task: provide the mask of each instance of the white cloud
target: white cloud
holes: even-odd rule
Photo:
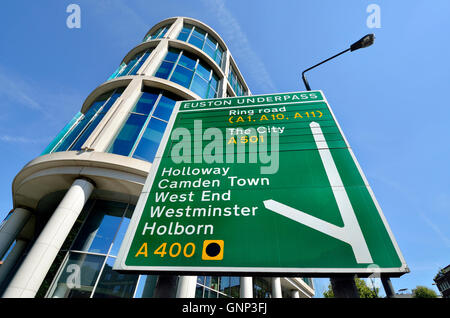
[[[21,143],[25,144],[34,143],[40,143],[47,142],[50,140],[46,139],[32,139],[24,137],[19,136],[1,135],[0,136],[0,141],[8,143]]]
[[[89,2],[90,7],[93,11],[98,20],[103,17],[105,23],[102,24],[106,29],[110,35],[114,38],[114,42],[118,44],[126,49],[130,49],[130,37],[132,38],[142,36],[142,39],[149,28],[149,23],[143,19],[141,15],[135,10],[128,6],[125,1],[115,0],[105,0],[101,1]],[[136,33],[137,29],[140,33]]]
[[[450,248],[450,240],[441,230],[437,225],[433,222],[423,213],[419,213],[422,219],[425,220],[426,224],[430,227],[441,240],[447,248]]]
[[[242,29],[239,23],[229,10],[225,6],[225,0],[203,0],[204,5],[215,15],[216,20],[220,25],[222,29],[222,33],[221,36],[227,44],[233,56],[237,61],[238,66],[245,64],[251,74],[248,74],[257,85],[260,90],[271,92],[276,92],[277,90],[264,64],[256,53],[252,48],[245,33]]]
[[[19,78],[10,76],[9,74],[5,74],[4,70],[0,68],[0,97],[6,99],[24,106],[31,109],[36,110],[42,110],[41,105],[32,97],[31,90],[30,86],[26,82]]]

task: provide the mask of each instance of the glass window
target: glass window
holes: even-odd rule
[[[167,33],[168,29],[168,26],[164,27],[164,29],[158,34],[157,38],[161,38],[165,36],[164,35]]]
[[[217,45],[217,41],[213,39],[209,34],[208,37],[206,39],[206,44],[215,49]]]
[[[115,259],[129,224],[135,206],[120,202],[98,200],[89,200],[87,208],[83,209],[83,215],[87,214],[82,226],[77,229],[72,235],[78,232],[70,250],[61,264],[58,275],[54,278],[46,297],[61,298],[131,298],[137,285],[139,274],[122,274],[112,270]]]
[[[183,53],[180,57],[178,64],[183,66],[191,70],[194,70],[197,61],[196,57],[189,54],[185,52],[183,52]]]
[[[141,275],[135,292],[135,298],[152,298],[153,296],[156,285],[157,284],[158,276],[154,275]]]
[[[264,279],[259,277],[255,277],[253,280],[254,288],[254,298],[270,298],[272,297],[271,292],[271,287],[268,281]]]
[[[192,34],[193,35],[201,39],[205,39],[204,38],[206,34],[207,33],[198,27],[194,27],[194,30]]]
[[[176,62],[181,51],[176,49],[170,48],[165,58],[163,59],[166,61]]]
[[[129,72],[134,66],[141,56],[142,53],[138,53],[140,54],[135,55],[127,64],[125,68],[117,75],[117,77],[127,75]]]
[[[219,45],[216,51],[216,55],[214,59],[219,66],[221,66],[222,65],[222,61],[223,51],[220,47]]]
[[[242,85],[235,74],[234,68],[230,67],[230,71],[228,77],[228,78],[230,85],[233,89],[237,96],[241,96],[246,95],[246,92]]]
[[[117,154],[127,156],[129,155],[140,132],[146,121],[146,116],[135,114],[130,114],[130,115],[126,122],[122,128],[119,134],[115,139],[108,152]]]
[[[128,75],[136,75],[139,70],[147,59],[151,52],[152,51],[146,51],[142,56],[139,61],[134,67],[132,70]]]
[[[82,145],[84,144],[87,139],[100,122],[104,115],[96,115],[93,120],[89,123],[89,125],[86,129],[78,139],[73,145],[70,149],[71,150],[81,150]]]
[[[144,160],[152,162],[155,156],[166,127],[167,123],[164,122],[155,118],[152,118],[139,142],[133,157]]]
[[[138,102],[135,106],[132,111],[133,112],[146,115],[150,114],[151,111],[158,97],[158,94],[147,92],[143,92]]]
[[[68,258],[63,266],[58,278],[55,282],[49,295],[52,298],[89,298],[104,262],[105,256],[76,253],[70,253]]]
[[[123,61],[118,68],[116,70],[108,79],[109,80],[113,79],[117,77],[119,73],[121,73],[124,68],[126,67],[126,65]]]
[[[175,101],[174,99],[169,98],[165,96],[162,96],[153,114],[156,117],[167,121],[169,120],[176,102]]]
[[[168,79],[173,67],[175,64],[171,62],[169,62],[163,61],[159,67],[158,71],[155,73],[155,77],[163,78],[164,79]]]
[[[203,298],[203,294],[204,288],[203,286],[197,285],[195,293],[195,298]]]
[[[124,90],[124,88],[119,88],[112,92],[109,92],[98,97],[85,114],[80,116],[76,124],[72,126],[70,130],[63,138],[51,152],[74,150],[80,150],[82,146],[106,113],[114,103]]]
[[[117,256],[122,242],[127,230],[132,215],[135,207],[134,205],[129,205],[127,209],[126,214],[123,218],[119,228],[115,236],[113,243],[113,245],[109,254],[115,256]]]
[[[199,39],[199,38],[195,36],[191,36],[188,42],[192,44],[200,49],[202,49],[203,45],[203,39]]]
[[[150,49],[143,52],[140,52],[135,55],[127,64],[122,63],[121,65],[116,71],[108,80],[110,79],[128,75],[136,75],[138,71],[147,59],[151,53],[153,49]]]
[[[204,298],[218,298],[218,293],[215,291],[208,288],[205,288],[205,293]]]
[[[137,274],[122,274],[112,270],[116,258],[108,257],[105,266],[103,270],[99,281],[95,289],[93,296],[93,298],[131,298],[135,290],[139,275]]]
[[[168,92],[144,88],[143,92],[122,128],[108,150],[108,152],[132,157],[152,162],[155,156],[169,119],[173,110],[175,103],[178,98]]]
[[[125,88],[121,88],[116,90],[108,101],[103,106],[99,108],[93,119],[89,124],[88,128],[81,134],[79,138],[76,142],[69,150],[81,150],[81,148],[84,143],[94,130],[117,99],[121,94]]]
[[[202,98],[213,98],[217,96],[218,76],[214,74],[210,66],[205,63],[191,54],[180,50],[175,51],[179,53],[179,58],[174,70],[172,72],[173,64],[171,63],[170,67],[166,66],[164,61],[156,72],[155,76],[164,78],[179,84],[193,91]],[[173,49],[171,49],[169,54],[174,54]]]
[[[185,41],[197,47],[202,50],[208,55],[221,67],[222,62],[223,50],[214,38],[209,34],[197,26],[193,27],[192,25],[185,25],[178,36],[178,40]]]
[[[173,74],[170,79],[171,81],[179,84],[185,87],[189,87],[192,79],[193,71],[186,68],[182,66],[178,65],[175,69]]]
[[[220,279],[220,285],[219,283],[220,289],[218,290],[224,293],[229,294],[230,285],[230,277],[228,276],[221,276]]]
[[[196,69],[196,73],[203,77],[204,79],[208,81],[210,79],[211,69],[211,68],[206,65],[202,62],[199,62]]]
[[[85,114],[77,124],[75,127],[73,127],[69,134],[66,135],[64,140],[58,145],[54,151],[64,151],[69,149],[72,144],[79,136],[90,123],[92,119],[108,98],[110,96],[107,94],[103,94],[96,100]]]
[[[203,49],[203,51],[209,55],[210,57],[214,59],[215,58],[216,48],[214,47],[209,46],[211,45],[205,45]],[[220,67],[220,64],[219,65]]]
[[[117,232],[122,220],[127,204],[123,203],[97,200],[94,205],[77,238],[72,247],[72,250],[85,251],[89,252],[106,254],[108,252]]]
[[[169,26],[165,26],[161,27],[154,32],[150,34],[149,34],[144,38],[143,42],[145,42],[149,39],[156,39],[161,38],[165,35],[168,30],[170,26],[168,25]]]
[[[201,284],[204,285],[205,281],[205,276],[197,276],[197,284]]]
[[[202,97],[206,95],[208,91],[208,81],[205,80],[198,75],[196,73],[193,80],[193,82],[190,89],[195,93],[200,96],[202,96]]]
[[[64,138],[69,131],[77,125],[79,121],[83,116],[82,112],[78,112],[74,117],[59,133],[53,140],[45,149],[40,155],[44,155],[50,153],[54,150],[56,145]]]
[[[188,38],[192,29],[192,28],[187,27],[183,27],[183,28],[180,33],[177,39],[182,41],[186,41]]]

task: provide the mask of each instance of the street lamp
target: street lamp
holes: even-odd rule
[[[312,90],[311,89],[307,80],[305,76],[305,73],[310,70],[340,55],[349,51],[353,51],[358,50],[358,49],[367,47],[373,44],[375,38],[374,34],[368,34],[356,42],[352,44],[349,48],[325,60],[307,69],[302,72],[302,78],[305,86],[308,91]]]
[[[335,297],[343,297],[347,298],[354,297],[359,298],[359,293],[355,283],[354,276],[350,275],[349,276],[335,277],[331,277],[330,280]],[[354,51],[363,48],[367,47],[373,44],[375,38],[374,34],[368,34],[353,44],[347,49],[317,64],[307,69],[302,72],[302,78],[305,86],[308,91],[312,90],[311,89],[305,75],[306,72],[336,57],[349,51]],[[389,278],[381,277],[382,282],[387,295],[387,297],[393,297],[393,290],[392,285]]]

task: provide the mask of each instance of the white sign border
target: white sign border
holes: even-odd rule
[[[171,133],[174,123],[179,112],[187,112],[195,110],[180,110],[181,103],[188,101],[178,101],[175,105],[151,168],[140,195],[122,243],[112,270],[123,271],[131,271],[151,274],[153,272],[192,273],[244,273],[267,274],[271,273],[302,274],[319,274],[320,277],[324,274],[347,274],[349,273],[369,275],[373,273],[387,273],[397,277],[410,271],[378,202],[345,136],[322,90],[315,90],[313,91],[303,91],[283,93],[279,95],[318,92],[322,95],[322,99],[317,101],[313,100],[289,102],[283,102],[283,104],[312,103],[325,102],[342,136],[352,158],[374,203],[396,252],[401,262],[401,267],[387,268],[369,267],[375,264],[368,264],[368,268],[311,268],[245,267],[178,266],[129,266],[125,264],[128,253],[146,204],[154,180]],[[232,108],[259,107],[275,105],[279,105],[281,103],[271,103],[267,104],[223,107],[202,109],[196,111],[206,111]],[[278,94],[265,94],[263,95],[253,95],[250,97],[269,96]],[[230,97],[233,98],[243,98],[241,97]]]

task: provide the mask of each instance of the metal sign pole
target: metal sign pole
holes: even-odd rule
[[[349,276],[345,276],[331,277],[330,279],[332,288],[334,295],[335,298],[360,298],[359,292],[358,292],[355,281],[354,279],[356,275],[347,275]]]
[[[390,277],[385,276],[381,276],[381,281],[386,294],[386,297],[389,298],[394,298],[395,296],[395,292],[391,282]]]

